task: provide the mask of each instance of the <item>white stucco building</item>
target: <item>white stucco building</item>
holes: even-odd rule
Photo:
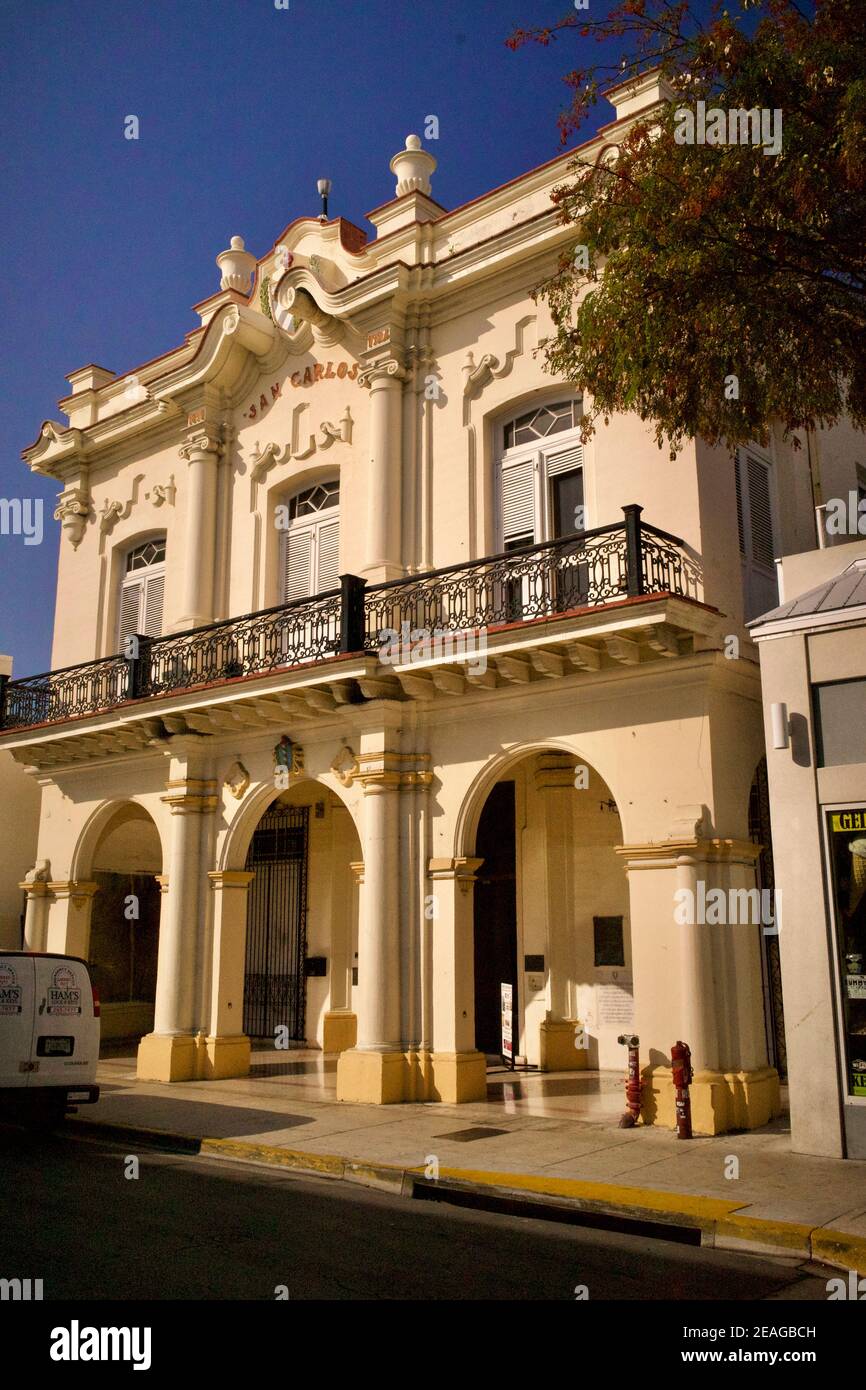
[[[682,895],[755,888],[764,739],[757,653],[745,623],[776,602],[774,556],[816,543],[810,477],[782,439],[732,456],[695,440],[670,462],[636,417],[617,417],[582,446],[575,391],[545,374],[538,348],[552,324],[533,294],[575,234],[559,222],[550,193],[567,176],[568,154],[448,212],[434,200],[435,159],[411,136],[384,175],[369,234],[339,218],[298,217],[258,259],[237,240],[219,258],[222,280],[182,345],[122,378],[91,364],[71,374],[63,424],[45,422],[25,461],[60,484],[59,597],[51,673],[7,685],[1,742],[43,787],[38,859],[50,869],[28,888],[28,943],[90,956],[103,992],[106,1027],[140,1034],[139,1075],[160,1080],[244,1074],[252,1037],[286,1032],[338,1054],[338,1095],[351,1101],[464,1100],[485,1095],[485,1054],[498,1051],[500,984],[513,984],[518,1052],[546,1069],[623,1068],[622,1032],[641,1035],[646,1121],[673,1119],[669,1048],[680,1037],[693,1048],[695,1128],[706,1133],[764,1123],[779,1109],[780,1006],[771,923],[679,921]],[[610,94],[617,115],[583,150],[598,160],[660,93],[649,79]],[[847,489],[855,469],[850,435],[842,428],[815,440],[827,488]]]

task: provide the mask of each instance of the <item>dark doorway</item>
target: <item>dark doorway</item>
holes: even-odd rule
[[[265,812],[253,836],[246,862],[247,869],[255,872],[248,894],[243,1030],[253,1038],[273,1037],[276,1027],[287,1026],[289,1039],[305,1040],[305,976],[307,889],[308,807],[291,807],[277,801]]]
[[[499,1055],[501,1046],[501,983],[512,983],[515,1009],[517,1002],[516,859],[515,782],[507,781],[495,784],[481,813],[476,844],[476,854],[484,861],[479,871],[474,894],[474,943],[476,1048],[487,1055]]]
[[[787,1064],[781,972],[778,934],[765,933],[761,927],[763,981],[765,1004],[765,1022],[770,1064],[775,1066],[783,1080],[787,1079]],[[770,890],[775,911],[775,889],[767,763],[766,757],[762,757],[758,765],[751,789],[749,809],[749,826],[750,838],[762,846],[755,866],[758,890]]]

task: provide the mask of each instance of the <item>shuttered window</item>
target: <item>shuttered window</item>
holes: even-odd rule
[[[293,497],[289,504],[289,523],[282,540],[280,601],[286,603],[325,592],[337,587],[339,582],[339,486],[337,482],[316,485]]]
[[[749,621],[775,606],[778,601],[778,586],[775,568],[776,546],[772,494],[771,464],[749,450],[737,450],[735,470],[738,535],[743,574],[745,618]]]
[[[576,510],[583,507],[583,449],[579,439],[581,403],[577,400],[536,408],[504,426],[499,474],[499,501],[500,541],[503,549],[508,550],[522,543],[540,543],[586,529],[583,515]]]
[[[127,555],[119,602],[119,645],[121,649],[126,637],[134,634],[155,637],[162,635],[165,582],[165,539],[148,542],[130,551]]]

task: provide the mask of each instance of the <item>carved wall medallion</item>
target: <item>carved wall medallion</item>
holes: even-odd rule
[[[346,787],[351,786],[358,769],[357,757],[351,747],[344,745],[335,757],[331,764],[331,770],[339,782]]]
[[[224,785],[228,787],[233,797],[240,800],[250,783],[250,777],[248,771],[240,761],[235,761],[228,770],[224,779]]]

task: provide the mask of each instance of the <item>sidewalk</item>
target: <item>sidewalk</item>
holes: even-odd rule
[[[866,1274],[866,1163],[792,1154],[786,1119],[758,1131],[680,1142],[672,1131],[654,1128],[618,1129],[625,1098],[622,1079],[598,1073],[523,1075],[500,1070],[489,1072],[488,1101],[461,1105],[423,1104],[379,1107],[337,1103],[335,1096],[336,1058],[309,1051],[275,1053],[254,1053],[250,1078],[169,1084],[136,1082],[132,1055],[108,1057],[99,1065],[100,1103],[80,1110],[79,1126],[108,1125],[174,1140],[203,1153],[270,1164],[384,1187],[410,1195],[438,1161],[438,1185],[551,1203],[634,1220],[659,1222],[698,1229],[704,1244],[821,1261]]]

